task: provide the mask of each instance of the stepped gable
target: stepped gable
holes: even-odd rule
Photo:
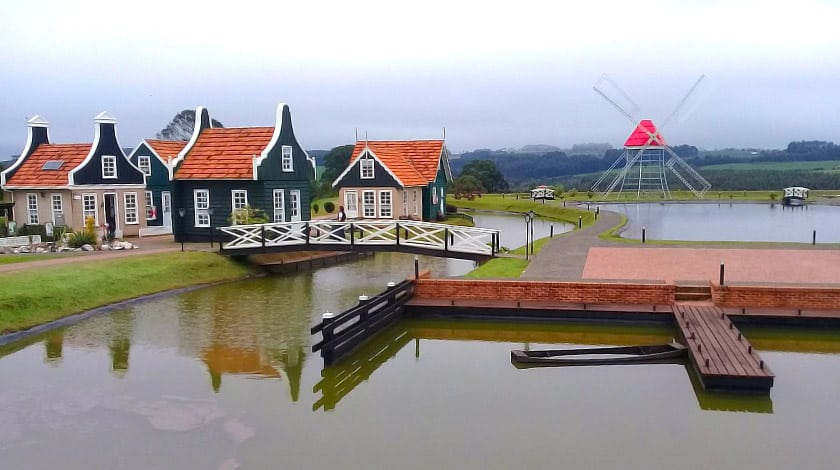
[[[659,132],[652,120],[645,119],[640,121],[639,123],[624,143],[624,147],[644,147],[650,138],[650,134],[654,134],[654,138],[648,147],[663,147],[667,145],[665,140]]]
[[[260,156],[261,152],[267,147],[274,131],[274,127],[245,127],[241,128],[208,128],[201,133],[175,174],[175,180],[202,179],[253,179],[253,159]]]

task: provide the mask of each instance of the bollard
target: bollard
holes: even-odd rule
[[[764,369],[764,362],[762,359],[759,364],[759,368],[762,369]]]
[[[750,346],[752,345],[748,346],[748,353],[751,354],[752,354],[752,346]]]
[[[326,312],[322,314],[322,326],[323,324],[322,333],[323,342],[326,343],[332,339],[332,329],[326,327],[335,319],[335,314],[331,312]]]
[[[705,366],[708,367],[709,367],[710,363],[710,359],[708,358],[706,358],[705,361]]]
[[[738,341],[741,341],[742,336],[741,333],[738,333],[737,337]]]
[[[393,289],[396,285],[396,283],[392,281],[390,281],[386,284],[387,290],[389,290]]]
[[[645,243],[646,239],[646,228],[644,227],[642,227],[642,231],[641,240],[643,244]]]
[[[579,229],[582,228],[582,216],[579,216],[579,225],[578,223]]]
[[[720,265],[719,279],[719,283],[722,287],[724,285],[725,277],[725,266],[723,262],[721,262]]]
[[[553,238],[554,228],[553,230],[553,225],[554,224],[550,225],[550,238]]]
[[[419,257],[415,256],[414,261],[414,270],[415,284],[419,284]]]
[[[812,237],[812,245],[815,245],[816,243],[816,230],[813,230]]]
[[[566,207],[566,202],[564,199],[563,203],[563,207]]]
[[[698,352],[702,352],[702,344],[698,344]]]

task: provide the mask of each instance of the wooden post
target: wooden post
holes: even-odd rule
[[[415,256],[414,261],[414,270],[415,284],[419,284],[419,257]]]
[[[399,247],[400,245],[400,227],[398,221],[396,224],[396,246]]]
[[[449,232],[448,228],[444,228],[444,253],[448,252],[449,244]]]
[[[646,240],[646,228],[644,227],[642,227],[641,238],[642,243],[644,244]]]
[[[721,262],[720,265],[719,279],[719,283],[722,287],[724,285],[725,277],[725,266],[723,262]]]
[[[551,225],[550,226],[550,238],[553,238],[553,234],[554,230],[553,228],[553,224]]]
[[[812,245],[815,245],[816,243],[816,231],[814,228],[812,235]]]
[[[333,329],[330,325],[335,318],[335,314],[331,312],[326,312],[322,314],[322,330],[321,332],[323,340],[323,344],[325,344],[332,340],[333,336]],[[321,353],[322,357],[328,362],[332,362],[332,352],[326,348],[322,348]]]
[[[579,223],[578,225],[579,229],[582,228],[582,216],[579,216]]]
[[[265,228],[264,224],[261,228],[261,243],[263,250],[265,247]]]
[[[360,295],[358,298],[358,302],[360,306],[365,304],[369,302],[370,298],[366,295]],[[369,314],[368,310],[363,310],[360,312],[359,321],[361,322],[366,321],[368,318],[368,314]]]

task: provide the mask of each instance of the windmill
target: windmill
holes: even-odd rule
[[[658,129],[651,119],[637,120],[635,115],[639,109],[638,105],[605,74],[592,88],[633,124],[635,128],[625,142],[623,153],[600,177],[591,187],[592,191],[600,193],[602,198],[606,199],[616,190],[619,197],[635,191],[637,200],[643,193],[660,193],[664,199],[672,198],[666,177],[669,172],[678,178],[697,198],[701,198],[711,186],[709,182],[673,151],[662,136],[661,131],[683,108],[706,77],[702,74],[672,112]],[[619,101],[623,102],[625,106],[620,105]]]

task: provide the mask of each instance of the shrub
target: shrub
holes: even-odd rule
[[[335,210],[335,205],[333,202],[329,201],[328,201],[324,203],[324,210],[328,213],[333,213]]]
[[[456,213],[457,211],[457,210],[456,206],[450,204],[446,204],[446,212],[449,213]]]
[[[96,245],[96,236],[94,232],[88,231],[86,228],[85,230],[81,230],[70,233],[68,243],[69,246],[73,248],[78,248],[86,244],[92,245]]]
[[[247,206],[246,207],[233,210],[229,218],[229,222],[233,224],[259,224],[266,223],[268,220],[264,212],[260,209]]]
[[[313,203],[313,210],[316,215],[319,211],[319,206],[316,202],[314,205]]]

